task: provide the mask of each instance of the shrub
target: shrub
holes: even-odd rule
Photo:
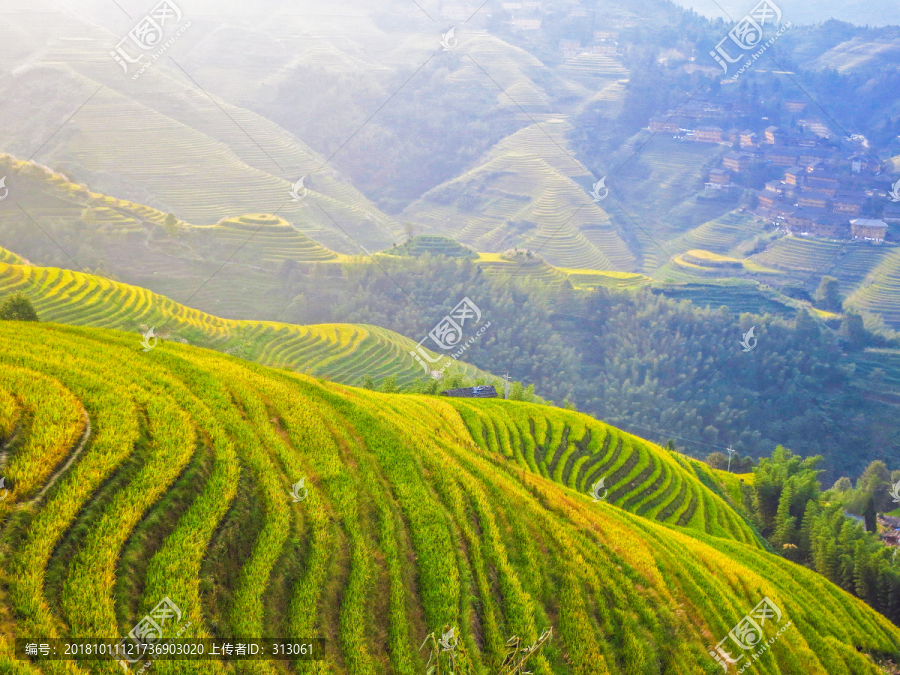
[[[39,321],[37,313],[29,299],[22,292],[18,292],[6,297],[0,304],[0,320],[25,321]]]

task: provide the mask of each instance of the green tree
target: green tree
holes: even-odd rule
[[[840,312],[842,307],[842,300],[837,279],[827,275],[822,277],[821,281],[815,294],[815,299],[818,306],[823,309],[835,312]]]
[[[713,468],[721,470],[725,470],[728,464],[728,458],[724,453],[717,451],[708,454],[705,459],[706,463]]]
[[[891,475],[883,461],[874,459],[867,467],[856,483],[856,489],[861,491],[872,497],[877,511],[884,511],[891,510],[892,499],[890,495],[891,483]]]
[[[178,232],[178,219],[172,213],[168,213],[165,218],[164,223],[164,228],[166,232],[169,236],[175,236]]]
[[[854,553],[854,591],[857,596],[866,601],[874,600],[871,585],[871,575],[869,567],[869,555],[865,547],[865,542],[859,539],[856,543]]]
[[[793,487],[789,481],[782,491],[774,523],[774,531],[771,542],[777,550],[782,550],[787,546],[793,544],[796,537],[796,518],[791,515],[791,510],[794,494]]]
[[[781,445],[773,451],[771,458],[762,458],[757,466],[753,468],[754,478],[753,511],[763,536],[770,537],[780,527],[787,528],[785,521],[787,513],[779,520],[778,513],[782,504],[782,494],[790,485],[790,515],[795,518],[805,513],[807,501],[818,500],[820,492],[818,476],[821,472],[816,468],[822,460],[821,456],[802,458]]]
[[[0,320],[23,321],[29,321],[38,322],[39,318],[37,313],[29,299],[22,292],[16,292],[4,298],[0,304]]]
[[[799,559],[802,561],[811,561],[813,557],[814,541],[816,528],[821,510],[819,503],[815,500],[809,500],[807,504],[803,517],[799,537]]]
[[[833,485],[832,490],[841,493],[847,492],[848,490],[852,489],[852,485],[849,477],[844,476],[838,479]]]
[[[866,530],[869,532],[875,532],[877,528],[877,518],[874,498],[870,495],[867,501],[863,514]]]
[[[523,401],[525,398],[525,391],[523,386],[521,382],[516,381],[511,385],[509,397],[509,400],[516,401]]]
[[[857,351],[865,347],[867,342],[867,335],[862,317],[858,314],[851,312],[846,312],[843,318],[839,332],[840,336],[850,351]]]

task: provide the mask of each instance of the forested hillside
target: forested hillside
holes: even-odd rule
[[[660,442],[671,439],[697,457],[732,446],[743,454],[767,455],[781,443],[801,454],[823,454],[829,477],[859,473],[873,458],[900,458],[895,419],[899,376],[895,349],[874,349],[888,344],[887,339],[865,329],[861,318],[850,313],[839,323],[824,324],[809,307],[780,307],[782,316],[765,313],[769,300],[757,291],[747,292],[758,313],[736,314],[725,309],[669,299],[649,289],[627,292],[599,287],[587,294],[561,287],[519,283],[514,276],[488,277],[472,262],[432,258],[383,260],[380,268],[360,266],[349,273],[349,290],[324,294],[326,311],[297,302],[290,319],[299,323],[331,320],[333,316],[382,325],[404,334],[424,334],[441,316],[420,310],[446,303],[447,290],[472,297],[492,324],[490,332],[471,346],[465,357],[478,367],[534,384],[538,393],[559,403],[566,399],[587,412]],[[316,297],[314,288],[296,275],[290,283],[301,299]],[[753,326],[758,345],[745,353],[740,341]]]

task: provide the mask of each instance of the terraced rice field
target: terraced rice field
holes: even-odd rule
[[[447,237],[422,235],[409,240],[396,249],[392,248],[382,252],[393,255],[403,255],[420,256],[427,253],[431,255],[440,255],[457,258],[472,258],[477,257],[477,253]]]
[[[11,252],[4,249],[0,248],[0,263],[12,265],[19,265],[24,264],[25,261],[19,256]]]
[[[754,276],[761,275],[784,275],[781,271],[765,267],[751,260],[734,258],[699,249],[692,249],[673,257],[670,262],[654,272],[655,278],[678,282],[689,282],[705,277],[709,278],[716,277],[722,278]]]
[[[681,237],[671,242],[671,246],[677,250],[700,249],[723,255],[731,254],[742,243],[764,234],[763,221],[748,213],[741,213],[734,211],[729,212],[715,219],[702,224]]]
[[[179,340],[232,353],[267,365],[297,370],[349,384],[361,384],[367,375],[377,383],[385,377],[395,376],[399,384],[407,384],[426,375],[423,368],[409,353],[417,347],[414,341],[393,332],[373,326],[341,324],[302,326],[272,322],[227,320],[187,307],[145,289],[70,270],[0,263],[0,296],[20,290],[31,299],[42,321],[117,329],[132,332],[131,340],[137,345],[143,333],[153,326],[156,335],[170,341]],[[461,361],[455,361],[446,369],[448,374],[463,374],[467,377],[493,379],[489,374]]]
[[[790,318],[796,314],[797,303],[786,297],[772,293],[764,293],[756,282],[737,279],[729,279],[720,281],[711,280],[707,283],[699,283],[695,282],[654,287],[654,291],[667,297],[679,300],[689,300],[698,306],[716,308],[725,305],[732,314],[746,313],[763,314],[768,313]]]
[[[476,33],[461,41],[461,47],[471,58],[462,60],[461,67],[453,76],[463,91],[467,88],[486,88],[495,92],[497,105],[517,109],[521,106],[526,109],[540,109],[548,106],[548,100],[541,87],[532,80],[529,74],[539,72],[543,69],[543,64],[531,54],[500,39],[486,33]],[[481,67],[487,71],[490,79],[482,72]]]
[[[217,247],[229,252],[240,249],[231,261],[251,264],[278,263],[290,259],[300,262],[316,262],[335,261],[346,259],[319,244],[294,228],[286,220],[271,214],[247,214],[239,217],[222,220],[213,228],[198,228],[197,233],[203,236],[204,240]]]
[[[163,674],[230,673],[406,674],[425,673],[425,658],[417,649],[426,635],[450,625],[484,673],[496,672],[512,634],[529,643],[552,624],[554,638],[529,666],[536,675],[708,674],[719,669],[707,652],[766,596],[780,608],[785,634],[760,655],[759,671],[772,675],[881,675],[868,654],[900,655],[900,629],[817,574],[761,550],[744,524],[695,477],[656,447],[581,415],[510,402],[454,401],[432,397],[373,394],[170,342],[144,354],[130,336],[99,329],[0,322],[0,432],[9,437],[11,420],[28,418],[16,426],[4,474],[15,486],[0,506],[1,581],[0,672],[27,675],[123,672],[112,661],[27,663],[11,657],[15,636],[123,636],[164,597],[183,612],[164,627],[167,636],[184,629],[183,637],[324,637],[326,660],[318,662],[155,661],[152,669]],[[608,476],[608,499],[595,503],[582,489],[599,471]],[[303,477],[305,497],[296,502],[289,491]],[[775,636],[774,617],[763,628],[767,638]]]
[[[900,250],[892,248],[882,256],[880,262],[859,286],[849,299],[851,305],[865,310],[869,312],[881,314],[885,321],[895,329],[900,329]]]
[[[543,262],[526,262],[522,260],[514,261],[509,259],[498,253],[481,253],[476,261],[487,274],[493,277],[499,277],[503,278],[511,276],[516,279],[525,279],[534,280],[550,284],[558,284],[564,281],[566,277],[565,273],[561,270]]]
[[[106,234],[117,235],[126,234],[130,232],[143,231],[143,226],[140,220],[129,216],[105,206],[89,209],[89,217],[100,231]]]
[[[870,400],[891,405],[900,406],[900,350],[876,348],[868,348],[853,355],[853,363],[860,378],[861,385],[858,391],[859,395]]]
[[[759,264],[788,272],[805,279],[812,275],[817,279],[824,275],[831,275],[839,280],[842,292],[847,293],[861,283],[869,273],[875,270],[888,250],[866,244],[850,243],[840,243],[819,239],[785,236],[775,241],[763,252],[751,257]]]
[[[576,289],[587,289],[599,287],[612,288],[616,289],[633,288],[652,282],[650,278],[641,274],[625,272],[585,270],[563,268],[559,270],[565,274]]]
[[[486,401],[475,404],[452,401],[466,423],[471,435],[483,449],[500,455],[520,466],[578,492],[586,493],[602,478],[608,491],[607,502],[647,518],[691,528],[717,536],[731,538],[753,547],[760,545],[750,528],[717,497],[703,488],[694,474],[685,470],[675,459],[643,440],[586,416],[549,409],[545,412],[530,406],[511,405],[507,402]]]
[[[480,253],[476,261],[488,275],[504,278],[511,276],[515,279],[529,279],[553,285],[557,285],[567,280],[577,289],[589,289],[601,286],[609,288],[632,288],[652,281],[649,277],[635,273],[584,269],[558,268],[543,262],[513,260],[499,253]]]
[[[694,195],[703,178],[703,165],[716,159],[728,149],[724,146],[712,143],[680,142],[660,133],[653,136],[615,176],[617,189],[616,198],[630,213],[646,218],[665,214],[677,204]],[[660,219],[659,225],[666,226],[666,219]]]
[[[479,251],[498,252],[516,245],[536,250],[551,264],[561,267],[608,270],[633,268],[637,262],[602,208],[593,202],[584,186],[590,186],[593,178],[585,168],[564,151],[566,125],[556,117],[542,123],[532,125],[504,139],[493,149],[485,162],[461,176],[430,191],[404,211],[403,218],[420,223],[426,230],[451,237]]]

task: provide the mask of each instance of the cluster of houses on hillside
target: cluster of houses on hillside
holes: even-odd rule
[[[880,243],[884,241],[890,222],[900,222],[900,212],[892,202],[885,202],[892,189],[891,178],[884,176],[869,176],[859,173],[835,171],[824,162],[819,161],[785,168],[782,179],[767,182],[764,189],[756,192],[757,201],[756,214],[769,219],[788,232],[799,235],[814,235],[835,239],[855,239]]]
[[[704,118],[741,113],[732,106],[708,102],[699,102],[679,112],[679,117],[657,117],[650,120],[650,132],[670,132],[680,139],[703,143],[721,143],[734,148],[723,155],[721,167],[708,172],[705,188],[713,190],[734,187],[734,175],[765,165],[782,169],[782,176],[765,184],[764,189],[756,191],[755,212],[789,233],[875,242],[884,242],[890,223],[900,223],[900,199],[892,190],[897,178],[886,174],[880,163],[864,151],[868,144],[862,136],[853,138],[851,143],[824,142],[833,135],[825,124],[813,118],[799,120],[800,131],[786,131],[773,124],[759,134],[750,130],[724,129],[704,123]],[[800,102],[787,102],[784,106],[794,113],[802,113],[806,104]]]

